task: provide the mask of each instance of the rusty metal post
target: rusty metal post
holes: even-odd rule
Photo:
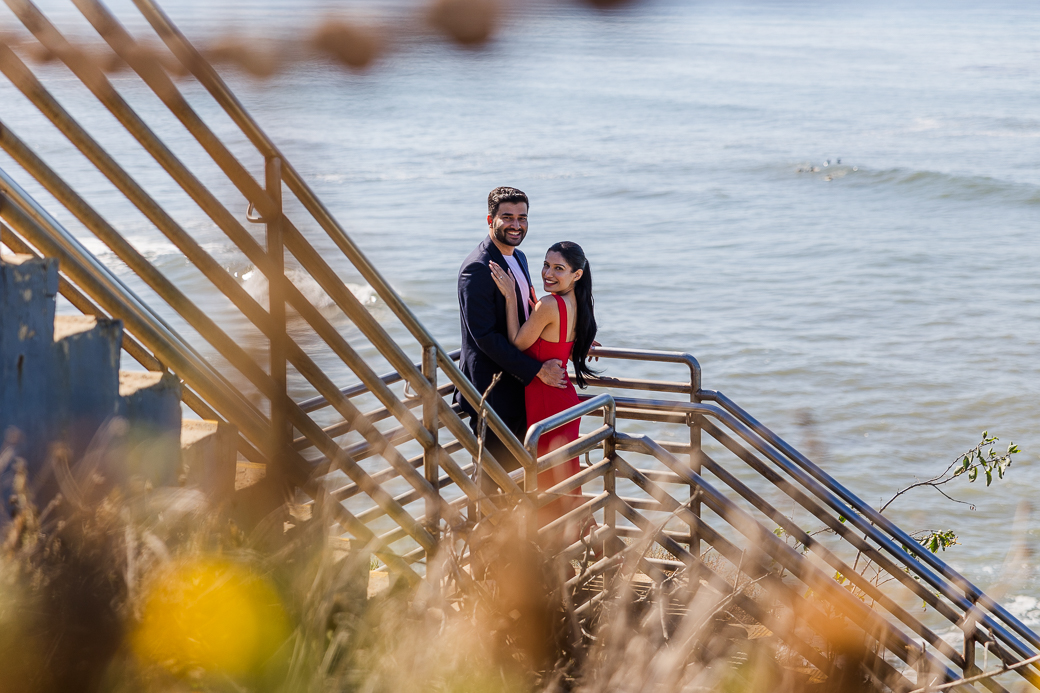
[[[269,277],[268,286],[269,311],[273,325],[270,343],[270,374],[275,383],[275,393],[271,400],[271,451],[269,458],[276,469],[267,469],[267,478],[272,480],[275,486],[281,486],[286,483],[281,456],[292,442],[292,430],[288,416],[287,357],[287,340],[285,298],[281,282]],[[267,194],[276,205],[277,215],[266,218],[266,241],[272,274],[284,274],[283,218],[282,213],[282,163],[279,157],[266,157],[265,162],[265,182]]]
[[[616,509],[615,502],[617,497],[615,464],[616,458],[616,411],[604,408],[604,424],[614,427],[609,438],[603,441],[603,451],[604,457],[609,463],[603,477],[604,491],[610,495],[609,501],[603,507],[604,518],[604,524],[612,530],[612,535],[616,530]],[[614,554],[617,543],[613,535],[607,542],[609,548],[603,552]]]
[[[687,417],[690,433],[690,453],[689,460],[691,471],[699,475],[702,471],[701,456],[701,429],[699,416],[690,413]],[[692,403],[700,403],[700,386],[699,369],[691,369],[691,375],[690,382],[691,388],[690,397]],[[700,558],[701,553],[700,539],[693,523],[690,524],[689,549],[691,554]],[[697,519],[701,519],[701,503],[699,499],[699,489],[691,485],[690,490],[690,508],[693,514]]]
[[[439,488],[438,431],[439,427],[438,412],[438,401],[440,397],[437,391],[437,346],[428,346],[423,349],[421,366],[423,375],[431,386],[423,401],[422,420],[423,427],[428,430],[432,438],[432,445],[423,449],[423,464],[425,477],[440,496]],[[432,499],[426,499],[427,530],[435,537],[439,539],[439,518],[440,504]]]
[[[524,476],[524,492],[528,499],[533,502],[538,498],[539,485],[537,465],[537,442],[531,449],[531,454],[535,461],[533,467],[525,467]],[[534,507],[533,503],[526,503],[525,506],[528,513],[526,521],[527,538],[531,540],[537,540],[538,534],[538,510]]]
[[[964,634],[963,656],[964,662],[962,670],[964,676],[973,676],[976,672],[976,640],[975,635],[977,620],[976,616],[977,602],[969,591],[965,590],[965,598],[971,602],[971,608],[965,612],[961,626]]]

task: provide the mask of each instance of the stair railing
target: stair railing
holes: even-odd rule
[[[427,553],[435,548],[438,519],[460,520],[458,509],[440,498],[441,470],[473,503],[492,513],[497,502],[484,496],[451,455],[455,450],[475,454],[478,442],[467,424],[441,395],[449,388],[458,388],[474,405],[482,397],[460,372],[449,353],[430,335],[233,96],[219,76],[153,2],[137,5],[172,51],[216,99],[264,158],[264,182],[259,184],[194,110],[155,58],[143,49],[99,1],[76,0],[75,4],[104,39],[185,126],[266,224],[265,242],[261,244],[145,123],[95,63],[88,59],[28,0],[9,0],[8,5],[42,45],[54,54],[93,94],[269,282],[267,308],[254,298],[72,117],[10,46],[0,44],[0,69],[23,95],[219,290],[267,347],[266,363],[259,362],[239,341],[140,253],[83,198],[0,120],[0,147],[114,253],[140,283],[179,320],[180,329],[201,337],[211,370],[188,369],[168,335],[147,334],[144,322],[128,320],[128,350],[152,367],[168,366],[185,380],[185,403],[202,417],[223,419],[236,425],[241,435],[239,450],[248,459],[266,464],[271,483],[304,488],[329,470],[340,469],[379,509],[369,515],[391,517],[397,527],[383,534],[383,546],[408,536]],[[280,196],[286,186],[338,253],[365,279],[417,343],[420,358],[417,364],[348,288],[330,264],[327,243],[320,252],[288,216]],[[366,360],[285,275],[287,250],[300,270],[307,272],[417,395],[415,402],[394,393]],[[339,387],[286,330],[286,304],[293,309],[332,353],[359,379],[363,390]],[[425,512],[418,518],[384,490],[352,453],[379,456],[425,500]],[[30,224],[31,215],[17,213],[20,206],[8,204],[8,223],[20,238],[24,250],[53,250],[43,236],[72,237],[57,224]],[[324,426],[294,401],[289,389],[313,388],[340,418]],[[81,293],[72,304],[99,312],[103,292],[87,280],[93,269],[65,276],[67,289]],[[509,494],[522,497],[521,490],[490,453],[483,452],[482,469]],[[517,457],[530,463],[526,450],[492,410],[487,422]],[[214,381],[230,381],[258,405],[249,406],[216,396]],[[397,450],[406,439],[422,446],[421,472]],[[369,415],[351,401],[362,394],[382,405]],[[401,426],[388,434],[374,424],[389,413]],[[343,445],[335,440],[349,431],[363,440]],[[443,426],[455,437],[442,444],[438,437]],[[437,386],[437,370],[443,371],[447,381]],[[80,270],[65,253],[70,272]],[[422,406],[421,422],[410,408]],[[9,197],[27,198],[12,187]],[[313,448],[320,457],[300,455]]]
[[[692,356],[676,353],[600,348],[592,353],[603,358],[685,363],[691,368],[689,382],[600,377],[590,383],[614,393],[591,395],[569,413],[594,414],[591,404],[611,395],[611,419],[650,422],[667,436],[665,425],[704,432],[717,452],[706,451],[699,445],[669,442],[618,432],[604,444],[604,460],[588,466],[578,477],[548,491],[546,495],[565,493],[598,477],[604,478],[605,494],[584,493],[585,506],[571,511],[571,521],[592,507],[613,508],[596,538],[652,535],[659,546],[677,560],[656,562],[659,568],[684,569],[716,586],[727,582],[708,567],[703,555],[688,549],[701,540],[750,580],[768,580],[775,594],[799,595],[769,574],[779,564],[812,592],[827,595],[827,601],[904,664],[955,680],[954,669],[966,676],[979,674],[975,646],[984,646],[1006,666],[1036,656],[1040,646],[1037,634],[961,575],[720,392],[700,389],[700,370]],[[745,612],[753,613],[810,661],[811,647],[758,605],[744,603]],[[579,587],[619,563],[610,553],[570,583]],[[714,516],[708,521],[694,511],[695,503],[665,492],[666,485],[688,486],[691,499],[703,501]],[[769,498],[771,487],[786,508],[792,501],[823,527],[807,527]],[[691,534],[673,532],[642,514],[648,510],[688,524]],[[965,642],[959,652],[935,628],[943,623],[961,631]],[[688,396],[691,401],[619,395],[619,389]],[[1015,671],[1034,687],[1040,687],[1036,664]],[[628,461],[627,453],[641,454],[661,464],[636,466]],[[616,486],[624,478],[649,498],[637,498]],[[883,581],[856,566],[866,558],[876,565]],[[566,412],[538,426],[553,427],[568,419]],[[927,606],[926,618],[915,616],[912,604]],[[901,674],[881,659],[875,664],[892,675]],[[566,549],[573,557],[585,548],[582,541]],[[736,464],[716,462],[719,453],[727,453]],[[994,691],[1004,687],[989,679],[982,684]],[[613,521],[618,514],[632,524],[628,528]],[[655,567],[644,563],[646,574],[653,575]],[[818,557],[806,562],[800,552]],[[873,605],[866,613],[862,599]],[[538,505],[552,499],[540,495]],[[840,580],[820,569],[831,569]]]

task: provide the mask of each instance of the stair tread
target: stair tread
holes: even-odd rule
[[[165,374],[157,371],[121,371],[119,373],[119,395],[122,397],[128,397],[139,391],[159,384]]]
[[[71,336],[89,331],[97,326],[97,317],[90,315],[66,315],[64,316],[55,316],[54,321],[54,329],[53,340],[56,342]]]
[[[217,434],[218,430],[218,423],[214,421],[205,420],[183,419],[181,427],[181,448],[189,446],[208,436]]]
[[[236,468],[235,491],[239,491],[258,483],[266,477],[266,464],[237,461]]]
[[[0,256],[0,262],[11,265],[20,265],[30,260],[35,259],[34,255],[17,253],[2,253]]]
[[[773,633],[766,627],[760,624],[755,624],[748,626],[748,639],[755,639],[773,637]]]

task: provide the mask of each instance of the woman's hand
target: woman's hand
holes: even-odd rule
[[[508,301],[511,299],[515,300],[515,279],[510,271],[505,270],[493,261],[489,261],[489,265],[493,279],[496,285]]]

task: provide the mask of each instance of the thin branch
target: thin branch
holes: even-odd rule
[[[945,492],[936,485],[932,487],[949,500],[955,503],[967,505],[973,510],[975,509],[975,505],[969,502],[954,498]]]
[[[1020,451],[1013,443],[1008,446],[1007,452],[999,456],[995,456],[991,446],[987,456],[982,453],[983,448],[996,442],[1000,438],[988,436],[988,432],[984,432],[982,441],[971,449],[958,457],[940,474],[925,480],[916,482],[899,491],[880,507],[880,512],[884,512],[896,499],[911,490],[925,486],[931,486],[952,501],[970,506],[971,504],[951,497],[938,488],[965,474],[977,474],[980,468],[986,472],[988,486],[989,476],[995,469],[1002,479],[1004,470],[1011,464],[1011,456]]]
[[[1036,662],[1040,660],[1040,655],[1036,655],[1030,658],[1016,662],[1010,665],[1005,665],[1001,668],[970,677],[959,679],[937,686],[926,686],[909,692],[914,693],[936,692],[994,677],[1014,670]]]

